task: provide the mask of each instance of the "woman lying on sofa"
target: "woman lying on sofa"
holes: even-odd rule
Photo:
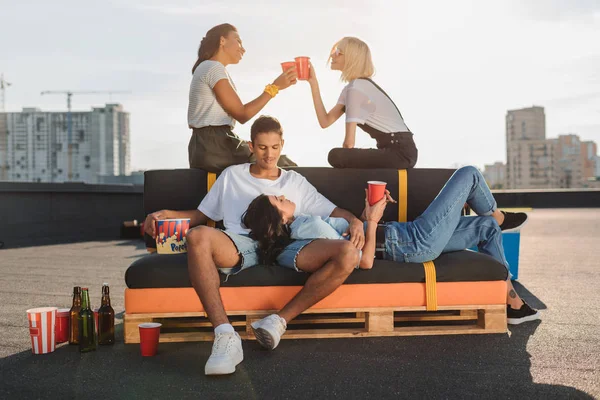
[[[509,231],[522,227],[527,221],[526,213],[511,213],[498,210],[495,200],[479,170],[473,167],[464,167],[457,170],[422,215],[410,222],[390,222],[379,224],[388,202],[395,202],[387,191],[385,197],[372,206],[365,199],[365,208],[361,217],[365,227],[365,240],[359,267],[363,269],[371,269],[375,258],[403,262],[420,263],[436,259],[440,254],[469,248],[477,245],[480,252],[491,256],[508,268],[503,249],[501,231]],[[342,239],[348,223],[337,218],[325,218],[303,215],[294,216],[296,205],[283,196],[263,195],[254,199],[241,219],[245,226],[251,230],[250,236],[258,242],[258,251],[263,264],[272,264],[279,253],[293,239]],[[507,318],[509,325],[540,319],[538,310],[533,309],[518,296],[513,287],[509,276],[507,299]],[[474,217],[461,216],[461,209],[466,202],[478,216]]]

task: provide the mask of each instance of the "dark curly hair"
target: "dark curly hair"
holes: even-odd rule
[[[283,218],[276,207],[272,205],[267,195],[261,194],[252,201],[245,212],[242,217],[242,221],[246,228],[251,229],[250,237],[258,242],[258,251],[261,264],[266,265],[274,265],[278,256],[291,241],[289,226],[283,222]]]

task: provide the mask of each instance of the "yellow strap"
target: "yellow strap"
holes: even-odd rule
[[[404,168],[404,170],[398,170],[399,183],[398,204],[398,222],[407,222],[407,172]]]
[[[433,261],[428,261],[423,264],[425,272],[426,294],[426,311],[437,311],[437,302],[436,279],[436,270]]]
[[[207,176],[207,194],[209,190],[210,191],[216,180],[216,174],[208,171]],[[216,226],[215,221],[211,220],[209,220],[208,219],[207,226],[215,228],[214,227]]]

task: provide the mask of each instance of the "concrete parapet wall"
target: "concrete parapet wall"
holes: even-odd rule
[[[0,241],[4,242],[4,247],[15,247],[44,244],[71,242],[76,241],[118,239],[120,234],[120,228],[123,221],[136,219],[140,221],[143,217],[143,187],[130,185],[89,185],[81,183],[50,184],[38,183],[15,183],[1,182],[0,187]]]
[[[600,190],[596,189],[581,189],[529,190],[524,189],[520,190],[508,190],[492,191],[500,207],[521,207],[544,208],[593,208],[600,207]]]

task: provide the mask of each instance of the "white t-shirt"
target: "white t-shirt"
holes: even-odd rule
[[[224,65],[217,61],[210,60],[206,60],[199,64],[195,71],[190,85],[188,115],[188,125],[192,128],[201,128],[207,126],[214,126],[229,125],[233,128],[235,124],[235,120],[226,112],[218,102],[213,89],[217,82],[223,79],[227,79],[235,91],[236,88]]]
[[[318,192],[315,187],[308,182],[306,178],[294,171],[281,170],[281,174],[276,180],[260,179],[250,175],[250,163],[228,167],[223,171],[197,209],[213,220],[217,221],[222,220],[227,231],[239,234],[247,234],[250,230],[243,228],[241,219],[248,206],[254,198],[261,194],[274,195],[283,195],[297,205],[294,215],[307,214],[328,217],[336,207],[333,203]]]
[[[369,81],[364,79],[357,79],[349,82],[342,92],[337,103],[345,106],[346,122],[355,122],[359,124],[364,123],[384,133],[409,132],[409,130],[396,108],[390,99]]]

